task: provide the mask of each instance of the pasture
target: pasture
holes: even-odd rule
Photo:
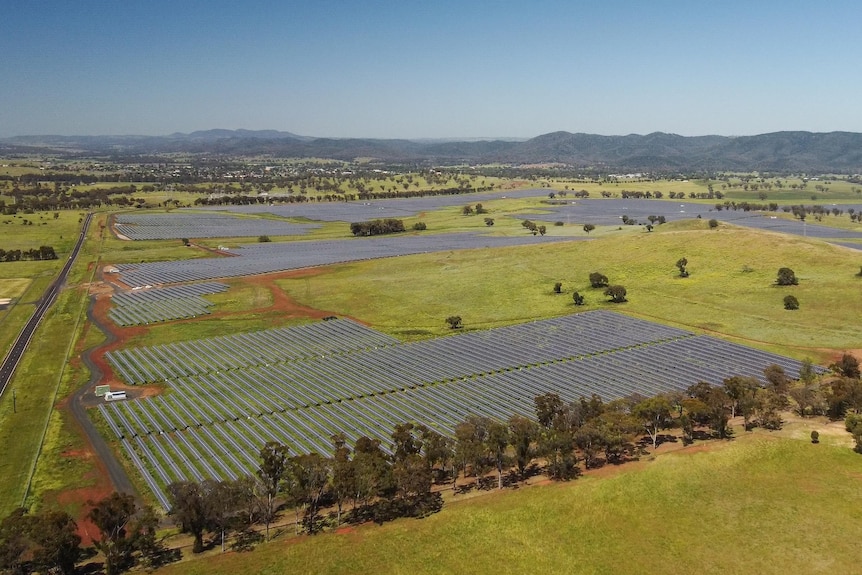
[[[862,329],[851,318],[862,314],[858,274],[862,253],[813,239],[725,225],[713,230],[702,219],[660,225],[651,233],[608,232],[601,240],[551,243],[541,245],[440,252],[334,266],[303,278],[278,280],[278,284],[299,303],[319,309],[337,310],[399,337],[414,338],[446,333],[445,317],[461,315],[466,329],[495,327],[569,313],[573,310],[572,295],[575,290],[586,297],[586,309],[610,309],[694,330],[700,330],[801,359],[808,357],[826,363],[836,351],[862,348]],[[587,277],[595,270],[628,289],[627,304],[609,304],[601,289],[591,288]],[[791,267],[800,279],[798,286],[781,288],[774,285],[778,268]],[[800,300],[800,310],[790,312],[783,308],[782,298],[790,292]],[[681,278],[674,262],[683,257],[688,259],[691,277]],[[552,293],[555,282],[561,282],[563,294]]]

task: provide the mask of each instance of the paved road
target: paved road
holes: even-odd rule
[[[87,313],[88,320],[106,334],[107,341],[90,348],[82,354],[81,359],[90,371],[91,375],[88,382],[72,395],[70,402],[70,410],[87,437],[97,457],[105,466],[107,474],[116,491],[134,495],[138,495],[122,464],[117,459],[113,451],[88,417],[84,402],[85,395],[90,393],[95,383],[99,381],[103,375],[101,371],[91,358],[92,352],[98,347],[111,343],[116,339],[112,332],[104,327],[92,313],[94,301],[92,298]]]
[[[0,368],[0,397],[4,393],[21,359],[31,340],[36,329],[47,311],[53,303],[66,280],[69,272],[77,257],[83,244],[93,215],[88,213],[84,220],[80,235],[67,261],[58,276],[45,292],[39,301],[35,310],[9,351]]]

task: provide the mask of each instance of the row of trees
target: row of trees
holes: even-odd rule
[[[361,222],[355,222],[350,224],[351,233],[355,236],[369,236],[405,232],[405,227],[403,221],[399,219],[390,218]]]
[[[445,436],[424,425],[405,423],[396,426],[386,449],[377,438],[360,437],[349,447],[344,436],[332,436],[333,452],[327,456],[315,453],[292,455],[288,446],[268,442],[260,452],[260,466],[255,476],[232,482],[175,483],[168,487],[176,522],[195,537],[195,550],[202,550],[205,531],[222,540],[227,531],[245,532],[254,521],[263,524],[268,538],[270,525],[281,511],[293,509],[296,529],[312,534],[343,522],[383,521],[400,516],[421,516],[437,510],[442,503],[435,485],[450,485],[457,490],[495,487],[501,488],[541,472],[558,481],[575,478],[581,469],[622,462],[640,455],[650,445],[654,450],[662,441],[693,441],[699,437],[725,438],[731,436],[730,419],[742,415],[746,429],[760,426],[773,429],[782,426],[780,412],[798,397],[804,402],[804,393],[799,391],[816,378],[810,364],[806,364],[803,381],[795,383],[778,365],[765,369],[765,384],[752,377],[730,377],[717,387],[700,382],[684,392],[660,394],[652,397],[634,396],[607,402],[595,395],[566,403],[554,392],[535,397],[533,418],[518,413],[504,420],[471,415],[455,427],[453,437]],[[332,510],[326,518],[323,510]]]
[[[54,260],[58,259],[55,249],[51,246],[40,246],[38,249],[34,248],[26,250],[17,249],[9,250],[0,249],[0,262],[34,261],[49,260]]]

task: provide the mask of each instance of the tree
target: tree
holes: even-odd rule
[[[393,467],[393,475],[398,494],[402,501],[415,508],[430,494],[432,483],[432,472],[427,459],[418,453],[413,453],[396,463]]]
[[[534,398],[535,411],[539,424],[545,428],[550,428],[553,424],[558,415],[563,411],[564,404],[558,394],[551,392],[539,395]]]
[[[280,490],[282,481],[288,472],[289,448],[285,445],[275,442],[267,442],[261,449],[259,455],[261,462],[256,474],[260,480],[264,499],[263,517],[266,530],[266,539],[269,540],[269,526],[274,518],[276,509],[275,502]]]
[[[537,231],[538,231],[540,236],[544,236],[546,234],[547,230],[546,226],[544,225],[540,225],[537,227]]]
[[[487,434],[485,440],[485,449],[497,471],[498,479],[498,489],[502,489],[503,485],[502,477],[503,469],[506,464],[508,458],[506,453],[510,439],[508,426],[502,422],[494,421],[489,421],[487,427]]]
[[[297,501],[305,507],[305,513],[303,517],[303,524],[308,533],[313,534],[319,531],[320,527],[318,518],[320,505],[320,501],[324,494],[329,483],[331,463],[328,459],[316,453],[298,455],[292,458],[292,467],[294,471],[297,490]]]
[[[38,571],[45,572],[60,573],[65,575],[75,573],[75,566],[82,553],[80,546],[81,538],[77,532],[77,525],[72,517],[64,511],[48,511],[42,514],[32,517],[29,527],[30,538],[36,547],[33,552],[33,565]]]
[[[562,283],[560,282],[556,282],[554,285],[554,293],[559,294],[562,292]]]
[[[795,296],[791,295],[786,295],[783,299],[784,310],[799,310],[799,301]]]
[[[594,230],[596,226],[592,224],[588,223],[583,225],[583,230],[588,234]]]
[[[760,386],[758,380],[752,377],[737,376],[733,376],[723,380],[723,386],[724,390],[731,402],[730,406],[731,410],[731,417],[735,417],[740,409],[741,403],[749,399],[753,399],[755,392]]]
[[[669,398],[666,395],[660,394],[641,401],[635,405],[632,411],[633,416],[637,418],[639,422],[644,428],[652,441],[653,449],[656,449],[658,433],[662,430],[670,427],[673,421],[672,413],[673,405]]]
[[[351,452],[350,448],[346,446],[346,437],[341,433],[332,436],[332,441],[334,448],[332,459],[332,474],[330,480],[330,490],[335,500],[337,511],[337,524],[341,523],[342,508],[344,503],[354,493],[355,477],[355,468],[351,459]]]
[[[370,498],[386,491],[392,484],[391,469],[388,461],[380,446],[379,440],[373,439],[364,436],[357,439],[354,445],[353,461],[354,473],[354,507],[358,501],[363,507],[367,506]]]
[[[518,470],[520,478],[524,479],[527,466],[531,463],[533,452],[532,444],[535,439],[537,429],[535,423],[525,417],[517,415],[513,415],[508,421],[509,431],[509,441],[514,450],[515,460]]]
[[[679,275],[684,278],[689,276],[689,272],[687,270],[687,266],[688,262],[687,258],[683,257],[678,260],[675,264],[679,271]]]
[[[210,521],[209,510],[210,503],[208,491],[212,489],[214,482],[206,484],[189,481],[172,482],[167,487],[167,494],[171,504],[171,509],[170,513],[183,532],[190,533],[193,537],[192,553],[200,553],[204,550],[203,541],[203,534]]]
[[[465,478],[467,477],[467,470],[469,466],[475,476],[479,476],[485,469],[484,452],[483,448],[487,433],[487,419],[476,416],[469,416],[466,420],[456,425],[455,430],[455,459],[459,467],[463,470]],[[454,473],[453,484],[458,475]]]
[[[577,292],[574,292],[573,297],[573,301],[575,306],[580,306],[584,305],[585,301],[585,298]]]
[[[717,219],[710,219],[708,223],[709,228],[712,229],[716,229],[719,225],[719,223]]]
[[[0,571],[12,573],[19,573],[24,562],[24,555],[28,551],[29,545],[27,534],[29,526],[29,519],[24,508],[17,508],[0,521]]]
[[[484,220],[485,225],[489,227],[494,225],[494,219],[490,217],[485,217]]]
[[[115,492],[95,503],[86,517],[100,530],[100,539],[94,542],[94,547],[104,555],[106,575],[117,575],[127,568],[130,562],[133,549],[130,541],[127,537],[128,532],[127,528],[137,510],[134,498],[131,494]]]
[[[473,207],[470,205],[465,205],[462,209],[462,214],[465,215],[471,215],[475,212],[474,211]]]
[[[446,322],[449,326],[451,330],[459,329],[463,326],[461,316],[450,316],[446,318]]]
[[[810,435],[811,441],[814,445],[819,443],[819,432],[813,429]]]
[[[258,238],[258,242],[261,243],[266,243],[271,242],[270,236],[266,235],[260,235]]]
[[[403,423],[396,425],[391,436],[393,440],[392,447],[392,457],[395,462],[405,459],[407,456],[420,453],[422,445],[413,434],[414,426],[412,423]]]
[[[627,293],[626,288],[620,285],[613,285],[607,287],[604,292],[604,295],[609,297],[612,303],[623,303],[627,301],[626,297]]]
[[[454,440],[435,431],[425,426],[420,426],[421,437],[424,453],[433,474],[436,465],[440,465],[441,475],[445,475],[447,466],[453,461],[454,453]]]
[[[776,364],[771,364],[764,369],[764,375],[767,381],[778,395],[786,395],[791,380],[782,367]]]
[[[780,286],[785,286],[798,285],[798,280],[791,268],[783,267],[778,270],[777,280],[776,278],[776,284]]]
[[[424,222],[417,222],[413,224],[412,229],[416,231],[423,231],[427,229],[427,224]]]
[[[830,365],[830,369],[831,369],[843,377],[847,378],[856,379],[860,379],[860,369],[858,360],[851,354],[845,352],[839,361]]]
[[[593,272],[589,274],[589,279],[591,287],[595,288],[608,287],[609,283],[608,277],[598,272]]]

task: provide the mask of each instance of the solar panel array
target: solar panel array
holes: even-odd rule
[[[549,236],[533,236],[526,233],[508,237],[466,233],[430,235],[398,235],[344,240],[304,241],[254,244],[230,250],[230,254],[240,257],[220,257],[161,262],[116,265],[121,281],[131,287],[137,287],[252,275],[305,268],[330,264],[413,254],[455,250],[568,241],[573,238]]]
[[[799,373],[800,361],[606,311],[593,311],[566,317],[412,343],[397,343],[386,336],[375,346],[362,341],[351,347],[334,336],[328,351],[285,353],[279,364],[253,355],[260,347],[248,346],[249,356],[231,363],[231,353],[206,355],[208,363],[185,368],[186,373],[169,377],[170,393],[156,397],[103,405],[100,412],[161,501],[164,487],[173,480],[236,477],[255,471],[260,447],[270,439],[289,445],[293,453],[331,452],[330,436],[342,432],[351,442],[365,434],[389,445],[393,425],[409,421],[422,423],[450,436],[457,424],[473,413],[503,420],[513,414],[533,416],[535,395],[555,391],[567,402],[596,393],[606,401],[636,393],[647,396],[666,391],[682,390],[699,381],[720,384],[727,376],[744,375],[762,378],[765,366],[779,364],[791,377]],[[153,348],[145,348],[151,379],[180,372],[184,358],[176,357],[173,362],[158,360]],[[309,325],[303,335],[312,336],[311,327],[353,323],[346,320]],[[359,337],[370,337],[373,331],[362,327]],[[290,328],[293,336],[302,328]],[[194,347],[202,357],[203,347]]]
[[[263,235],[283,236],[288,235],[300,235],[320,226],[316,224],[300,224],[277,220],[256,218],[246,218],[209,212],[205,213],[128,214],[120,214],[115,217],[115,229],[117,233],[132,240],[154,240],[192,238],[251,237]]]
[[[201,283],[193,284],[115,293],[112,297],[113,306],[108,312],[109,317],[117,324],[123,326],[138,325],[194,317],[211,313],[209,308],[214,304],[200,296],[224,292],[230,287],[225,284],[217,283]]]

